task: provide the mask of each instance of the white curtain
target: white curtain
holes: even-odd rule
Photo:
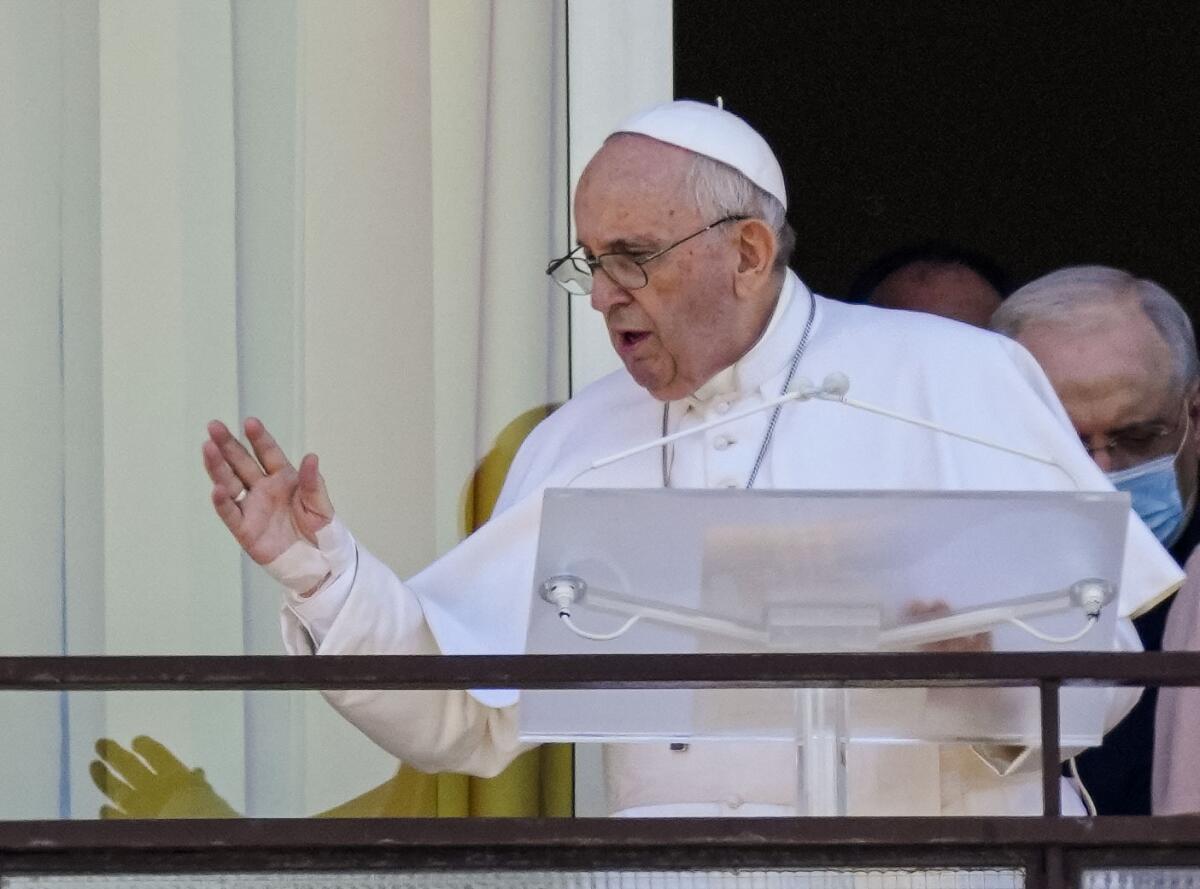
[[[558,0],[5,0],[0,7],[0,295],[4,308],[0,409],[7,422],[0,472],[4,492],[0,654],[205,654],[278,653],[277,593],[212,516],[198,452],[206,419],[261,416],[292,455],[318,451],[337,508],[362,541],[405,576],[458,540],[464,485],[499,431],[520,412],[567,397],[568,309],[542,273],[546,260],[568,247],[567,87],[567,3]],[[300,815],[335,805],[390,776],[396,764],[335,717],[315,695],[207,693],[7,694],[0,703],[7,744],[0,762],[0,817],[94,817],[101,799],[86,776],[95,738],[150,734],[197,767],[237,809],[260,815]],[[669,0],[645,4],[571,0],[571,93],[594,104],[572,112],[572,140],[597,137],[617,114],[669,94]],[[615,41],[630,55],[653,45],[653,63],[620,67],[601,47],[636,20],[639,38]]]
[[[673,98],[673,53],[672,0],[569,0],[570,161],[572,186],[606,136],[628,115]],[[620,366],[600,317],[590,309],[587,297],[572,297],[571,327],[572,383],[575,391]]]

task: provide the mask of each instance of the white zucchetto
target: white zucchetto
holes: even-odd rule
[[[689,100],[681,100],[662,104],[633,115],[616,127],[612,133],[636,133],[714,159],[739,171],[759,187],[779,200],[786,210],[787,202],[785,183],[779,162],[763,137],[741,118],[718,107]]]

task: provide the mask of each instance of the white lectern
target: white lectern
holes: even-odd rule
[[[659,653],[904,650],[931,641],[988,630],[995,650],[1111,650],[1117,607],[1113,601],[1121,574],[1129,497],[1110,492],[726,491],[684,490],[550,489],[545,493],[527,648],[529,653]],[[1040,745],[1039,707],[1034,689],[895,689],[880,690],[603,690],[524,692],[520,712],[521,737],[533,741],[686,742],[696,740],[789,740],[800,749],[798,810],[810,814],[844,814],[846,742]],[[1071,688],[1062,692],[1062,740],[1064,747],[1092,746],[1100,742],[1109,688]],[[951,614],[917,624],[905,615],[912,602],[944,601]],[[1030,632],[1064,641],[1048,643]]]

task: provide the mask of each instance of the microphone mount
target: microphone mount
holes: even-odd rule
[[[845,373],[835,371],[827,374],[819,388],[803,377],[796,379],[794,386],[779,396],[743,410],[734,412],[644,443],[595,461],[581,470],[568,480],[565,487],[570,487],[585,474],[651,449],[662,447],[682,438],[746,418],[762,411],[792,402],[819,400],[840,404],[937,433],[1035,462],[1059,471],[1070,481],[1075,490],[1083,490],[1084,486],[1072,473],[1054,459],[946,427],[933,422],[909,416],[849,397],[850,380]]]

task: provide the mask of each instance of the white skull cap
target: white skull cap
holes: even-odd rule
[[[779,162],[763,137],[741,118],[716,106],[688,100],[682,100],[662,104],[630,116],[614,129],[613,133],[636,133],[711,158],[736,169],[758,186],[779,200],[787,208],[786,188]]]

